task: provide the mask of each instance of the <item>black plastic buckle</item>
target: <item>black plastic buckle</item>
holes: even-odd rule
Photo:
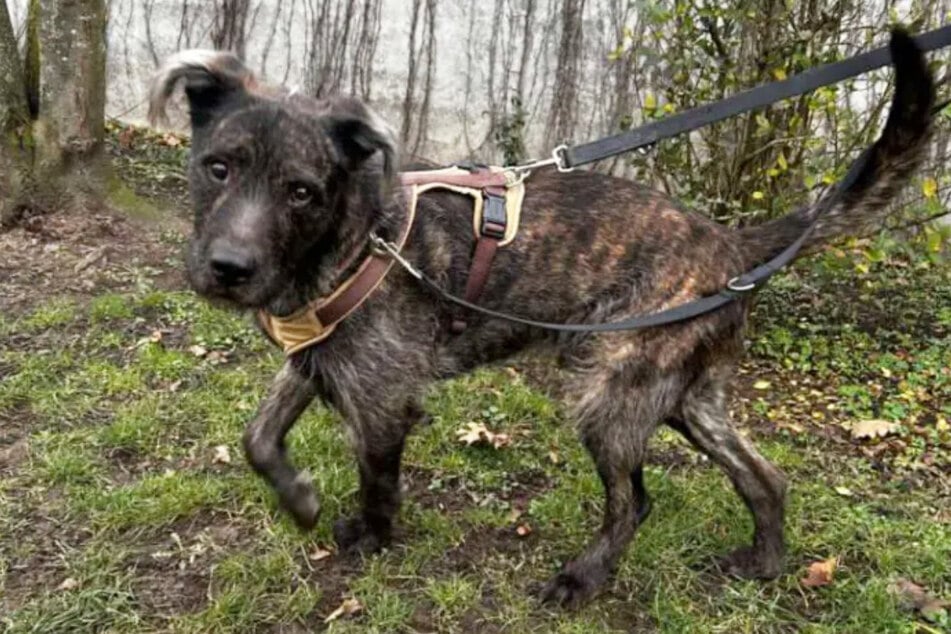
[[[480,230],[481,235],[497,239],[504,239],[507,224],[507,218],[505,201],[504,197],[485,192],[484,195],[484,201],[482,219]]]

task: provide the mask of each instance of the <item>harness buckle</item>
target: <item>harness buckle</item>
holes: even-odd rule
[[[499,240],[504,239],[507,226],[507,216],[504,196],[499,196],[488,192],[484,192],[484,202],[482,218],[480,230],[481,235]]]

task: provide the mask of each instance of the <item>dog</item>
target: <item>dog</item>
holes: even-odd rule
[[[343,552],[371,553],[388,544],[400,503],[400,460],[407,434],[425,415],[420,402],[428,386],[533,346],[550,352],[571,373],[566,390],[571,412],[605,489],[604,523],[582,553],[562,567],[542,591],[543,600],[572,607],[588,601],[607,580],[652,505],[641,476],[647,443],[659,425],[671,426],[727,473],[755,520],[752,544],[724,557],[722,569],[747,578],[775,578],[783,571],[785,476],[731,425],[725,393],[743,349],[742,336],[751,300],[747,296],[706,315],[668,326],[604,334],[558,334],[471,313],[462,333],[451,328],[459,309],[437,299],[404,270],[393,268],[361,306],[321,342],[288,356],[242,438],[248,462],[273,488],[280,503],[302,528],[312,528],[321,506],[308,476],[289,462],[284,439],[302,412],[318,397],[344,418],[359,470],[359,511],[334,523],[334,537]],[[298,313],[314,299],[330,296],[371,249],[370,234],[393,239],[406,218],[406,199],[396,182],[398,155],[393,133],[364,103],[344,96],[318,99],[263,84],[234,56],[225,52],[187,51],[174,55],[156,75],[150,93],[150,116],[160,121],[177,84],[184,83],[193,134],[188,183],[194,210],[194,230],[185,259],[189,283],[197,293],[216,302],[282,317]],[[781,252],[813,222],[820,208],[815,204],[758,226],[732,230],[685,209],[666,195],[634,183],[591,172],[560,173],[546,168],[529,177],[518,239],[498,252],[479,303],[535,320],[600,323],[665,309],[719,291],[734,277]],[[890,202],[922,160],[931,125],[934,85],[922,54],[910,36],[896,29],[890,39],[896,86],[888,120],[858,179],[821,215],[805,247],[812,250],[834,238],[878,227]],[[460,293],[473,255],[470,199],[442,190],[423,195],[401,256],[445,288]]]

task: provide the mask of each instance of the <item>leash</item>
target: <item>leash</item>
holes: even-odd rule
[[[580,166],[636,150],[645,151],[660,140],[682,134],[740,114],[875,70],[891,63],[891,56],[888,45],[847,59],[807,70],[788,79],[760,86],[737,94],[712,104],[703,105],[642,126],[630,131],[578,145],[561,145],[555,148],[550,158],[515,166],[516,171],[554,165],[562,172],[569,172]],[[951,45],[951,23],[915,37],[914,41],[923,53]]]
[[[526,174],[535,168],[554,165],[560,172],[569,172],[582,165],[630,151],[643,151],[662,139],[677,135],[735,115],[882,67],[891,62],[891,52],[887,46],[845,60],[806,71],[787,80],[755,88],[713,104],[699,107],[618,135],[576,146],[561,145],[553,151],[551,158],[513,166],[514,171]],[[402,268],[443,300],[489,317],[553,331],[580,333],[612,332],[656,327],[684,321],[713,311],[750,294],[796,257],[827,211],[838,203],[859,178],[871,155],[872,148],[867,148],[851,165],[846,175],[831,193],[818,202],[813,219],[796,240],[771,259],[732,279],[719,292],[671,308],[618,321],[596,324],[577,323],[563,324],[539,321],[485,308],[453,295],[403,257],[397,246],[371,233],[370,240],[378,252],[387,254]],[[951,24],[913,38],[922,53],[951,45]],[[933,113],[946,107],[947,101],[931,109]]]

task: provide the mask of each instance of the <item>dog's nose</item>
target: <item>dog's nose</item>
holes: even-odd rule
[[[255,272],[255,264],[253,256],[247,251],[225,242],[216,241],[211,245],[210,262],[216,280],[221,284],[228,287],[241,285],[247,282]]]

